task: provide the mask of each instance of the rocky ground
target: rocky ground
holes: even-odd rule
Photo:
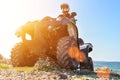
[[[118,72],[119,73],[115,72],[117,73],[112,73],[110,78],[108,79],[101,79],[97,77],[95,73],[92,72],[88,73],[84,72],[76,73],[69,71],[64,70],[62,71],[43,71],[33,70],[29,72],[19,71],[18,71],[14,69],[0,69],[0,80],[120,80],[120,73]]]
[[[110,77],[109,79],[105,79],[104,77],[104,79],[98,78],[96,71],[92,72],[86,71],[74,71],[62,69],[58,66],[50,63],[47,59],[46,61],[39,60],[35,65],[34,67],[12,67],[12,65],[10,64],[0,64],[0,80],[120,80],[120,72],[111,72]]]

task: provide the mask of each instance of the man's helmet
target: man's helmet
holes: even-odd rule
[[[60,4],[62,5],[60,6],[63,13],[65,12],[69,12],[69,5],[65,3],[62,3],[64,4]]]

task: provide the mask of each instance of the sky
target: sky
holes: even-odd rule
[[[77,25],[79,32],[79,37],[80,37],[87,43],[89,42],[93,44],[93,51],[90,53],[89,54],[93,59],[95,61],[120,61],[120,46],[119,48],[120,42],[120,36],[119,38],[120,30],[120,0],[0,0],[0,45],[0,54],[7,58],[10,58],[10,52],[13,47],[14,47],[15,43],[19,42],[22,40],[21,39],[16,37],[15,34],[16,29],[27,22],[28,21],[40,20],[44,17],[46,16],[57,17],[60,13],[61,15],[60,4],[64,3],[68,3],[70,7],[70,12],[77,12],[77,16],[75,17],[77,20]]]

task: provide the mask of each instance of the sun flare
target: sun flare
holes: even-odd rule
[[[49,0],[47,2],[42,0],[3,0],[1,1],[0,2],[0,23],[1,21],[0,26],[1,24],[0,29],[1,27],[0,32],[0,54],[1,54],[5,57],[9,58],[10,57],[10,53],[11,49],[15,44],[17,42],[21,41],[21,39],[16,37],[15,34],[15,32],[17,29],[19,27],[26,23],[26,22],[40,19],[46,16],[46,15],[50,15],[55,16],[52,14],[53,12],[50,13],[49,9],[54,9],[52,5],[53,4],[48,4],[51,3],[55,3],[53,2],[49,2]],[[30,38],[29,35],[27,38],[31,39]],[[43,5],[44,4],[46,5]]]

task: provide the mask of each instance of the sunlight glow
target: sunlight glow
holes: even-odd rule
[[[44,17],[49,14],[53,14],[52,13],[48,13],[51,7],[51,9],[55,6],[51,6],[52,4],[50,6],[49,1],[49,0],[48,1],[48,2],[41,0],[3,0],[1,1],[0,2],[0,29],[1,27],[0,32],[0,55],[1,53],[4,57],[9,58],[11,53],[10,54],[11,49],[15,44],[16,43],[20,41],[21,41],[21,39],[16,37],[15,34],[16,29],[24,24],[28,21],[31,21],[40,19]],[[31,37],[27,36],[28,39],[31,39],[29,38]]]
[[[68,55],[72,58],[79,62],[84,62],[86,58],[85,53],[77,48],[76,46],[73,46],[69,48],[68,51]]]

